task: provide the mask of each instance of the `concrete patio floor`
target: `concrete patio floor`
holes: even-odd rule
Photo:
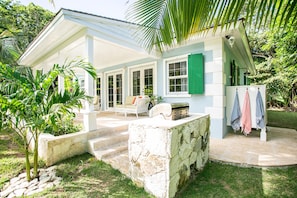
[[[253,131],[249,136],[245,136],[240,133],[235,134],[232,132],[228,133],[226,137],[223,140],[213,139],[210,140],[210,159],[216,161],[220,161],[246,166],[273,167],[278,166],[282,166],[297,165],[297,131],[292,129],[286,129],[274,127],[267,127],[268,130],[267,135],[267,142],[260,141],[260,131]]]
[[[209,156],[210,160],[234,164],[244,166],[250,166],[269,167],[282,166],[297,165],[297,131],[292,129],[287,129],[272,127],[267,127],[267,142],[260,141],[260,131],[254,131],[247,137],[239,133],[236,134],[231,132],[226,135],[224,139],[218,139],[210,138],[210,151]],[[122,126],[127,129],[130,122],[138,118],[133,114],[128,114],[126,118],[122,113],[107,112],[101,112],[97,114],[97,128],[106,127],[117,127]],[[140,115],[138,119],[147,118],[147,115]]]

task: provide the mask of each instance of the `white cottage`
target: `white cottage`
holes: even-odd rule
[[[203,113],[210,114],[211,120],[211,138],[222,138],[227,134],[226,95],[226,86],[247,84],[246,73],[255,73],[255,69],[243,23],[241,20],[237,26],[226,31],[217,31],[214,35],[211,29],[208,34],[201,36],[195,36],[182,44],[169,48],[162,53],[155,51],[148,53],[136,43],[132,35],[138,26],[127,22],[67,9],[61,9],[54,18],[40,33],[23,54],[18,62],[22,65],[27,65],[36,70],[42,69],[46,71],[56,63],[63,64],[66,60],[72,60],[80,57],[93,64],[97,71],[98,78],[94,81],[88,74],[80,73],[80,80],[89,95],[98,95],[98,102],[94,109],[93,104],[86,104],[84,113],[85,129],[89,131],[96,128],[94,110],[100,107],[101,111],[112,110],[118,104],[122,104],[127,96],[147,94],[151,92],[155,95],[162,96],[166,102],[172,103],[177,102],[189,102],[189,113]],[[61,78],[58,85],[63,86]]]

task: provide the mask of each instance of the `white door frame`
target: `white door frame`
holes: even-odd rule
[[[128,80],[129,78],[128,88],[129,92],[128,95],[132,95],[133,93],[133,74],[131,74],[135,71],[140,71],[141,73],[141,83],[140,81],[141,87],[141,94],[145,93],[144,92],[144,79],[143,77],[145,68],[146,69],[153,69],[153,93],[154,95],[157,94],[157,62],[150,62],[148,63],[142,64],[133,66],[128,68]]]
[[[123,97],[125,92],[124,87],[124,80],[125,78],[124,71],[123,69],[119,69],[117,70],[110,71],[106,73],[105,72],[104,84],[105,84],[104,88],[105,92],[105,98],[104,102],[105,104],[106,110],[113,111],[114,108],[116,104],[115,89],[115,81],[113,84],[113,91],[114,89],[113,98],[114,96],[113,103],[113,107],[109,107],[108,101],[109,103],[108,96],[109,98],[108,87],[108,77],[112,75],[114,80],[115,78],[115,76],[119,74],[123,75],[122,76],[122,101],[121,101],[122,103],[124,99]]]

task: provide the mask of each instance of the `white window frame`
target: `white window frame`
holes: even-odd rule
[[[164,59],[163,65],[164,65],[163,69],[164,79],[163,83],[164,87],[163,86],[164,93],[164,97],[191,97],[190,93],[189,95],[188,92],[188,83],[187,86],[187,91],[183,92],[170,92],[169,89],[169,79],[170,81],[169,72],[169,64],[173,63],[182,62],[186,62],[187,75],[184,76],[188,79],[188,54],[187,54],[185,55],[184,55],[173,57],[166,59]]]

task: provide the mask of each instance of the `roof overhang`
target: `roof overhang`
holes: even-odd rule
[[[156,51],[148,52],[138,44],[136,42],[132,35],[137,30],[138,26],[131,23],[95,15],[66,9],[61,9],[50,23],[46,26],[29,46],[19,60],[19,64],[43,69],[50,67],[54,64],[63,64],[66,60],[83,59],[87,59],[86,40],[87,36],[93,38],[93,64],[96,69],[103,69],[112,66],[123,64],[147,58],[159,58],[160,54]],[[231,24],[229,30],[217,30],[214,34],[211,28],[205,33],[195,35],[184,43],[179,45],[174,45],[173,48],[188,44],[192,42],[202,42],[208,39],[222,38],[230,48],[236,59],[240,61],[240,66],[246,68],[249,72],[254,73],[255,69],[247,37],[243,23],[240,21],[235,26]],[[227,35],[235,37],[235,42],[232,48],[228,45]]]
[[[148,53],[136,43],[132,36],[132,32],[136,28],[136,25],[123,21],[112,19],[90,14],[65,9],[61,9],[50,23],[46,26],[29,46],[20,58],[19,60],[19,64],[34,67],[38,67],[57,63],[61,64],[65,62],[65,59],[86,58],[86,37],[93,37],[94,55],[93,64],[98,70],[109,66],[121,64],[146,58],[156,57],[158,53]]]
[[[219,39],[223,41],[232,53],[238,62],[240,67],[246,69],[251,73],[255,73],[256,71],[251,52],[248,39],[246,33],[242,20],[240,20],[236,23],[231,23],[227,30],[225,26],[222,30],[219,26],[215,32],[213,28],[210,28],[203,32],[198,32],[193,34],[186,40],[181,43],[170,46],[165,46],[165,51],[170,51],[170,50],[178,48],[182,46],[190,45],[195,43],[204,42],[210,40]],[[233,35],[234,41],[234,45],[231,47],[227,39]]]
[[[225,43],[229,48],[239,62],[239,66],[248,70],[250,73],[255,74],[256,70],[252,56],[248,39],[244,26],[243,22],[239,21],[234,28],[228,30],[224,32],[223,38]],[[229,42],[230,37],[233,37],[235,43],[231,46]]]

